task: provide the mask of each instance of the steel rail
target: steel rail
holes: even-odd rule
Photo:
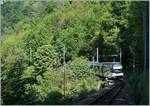
[[[89,103],[89,105],[100,104],[107,104],[105,105],[111,104],[113,100],[120,91],[123,85],[122,82],[118,82],[120,83],[116,84],[109,89],[109,90],[105,92],[100,95],[99,95]]]

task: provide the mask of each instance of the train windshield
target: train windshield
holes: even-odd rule
[[[122,67],[123,68],[121,64],[120,63],[116,63],[112,65],[112,71],[117,73],[118,72],[122,71]]]

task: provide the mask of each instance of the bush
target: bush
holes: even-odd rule
[[[67,71],[66,69],[67,77],[67,96],[69,96],[70,97],[72,102],[78,101],[80,98],[84,97],[90,92],[94,90],[97,90],[97,86],[99,82],[98,81],[96,78],[94,80],[94,73],[90,66],[90,64],[88,60],[86,58],[82,57],[78,57],[76,58],[67,64]]]
[[[134,96],[135,102],[136,104],[141,105],[145,105],[149,104],[149,74],[145,72],[134,72],[136,73],[131,73],[129,74],[133,76],[130,76],[128,80],[130,84],[132,89],[134,90],[132,91]]]
[[[80,58],[75,58],[73,61],[68,63],[67,66],[67,70],[69,79],[74,80],[86,79],[86,78],[90,77],[94,74],[92,68],[91,70],[89,62],[86,58],[82,57],[78,57]]]
[[[23,49],[17,48],[19,49],[14,49],[14,50],[13,54],[10,54],[4,59],[2,69],[3,70],[2,73],[2,79],[1,77],[2,85],[2,93],[3,103],[6,104],[17,104],[22,103],[23,105],[25,101],[24,97],[25,97],[24,91],[25,91],[23,80],[22,81],[23,70],[25,70],[28,65],[27,62],[28,64],[28,59],[26,54]]]

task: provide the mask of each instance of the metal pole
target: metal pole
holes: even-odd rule
[[[31,65],[32,61],[32,50],[30,46],[29,51],[29,65]]]
[[[144,71],[146,71],[146,54],[147,56],[146,51],[147,53],[146,48],[146,12],[144,12],[143,19],[143,23],[144,35]],[[146,4],[145,3],[145,5],[146,5]],[[146,6],[145,7],[146,9]]]
[[[94,63],[95,59],[94,61],[94,55],[93,58],[93,67],[94,75],[95,77],[95,72]]]
[[[98,47],[97,50],[97,62],[99,62],[98,51]]]
[[[66,72],[65,74],[66,68],[65,55],[66,54],[65,51],[65,46],[64,44],[63,57],[64,69],[64,96],[66,96]]]
[[[135,52],[133,52],[133,72],[135,72]]]
[[[122,51],[120,47],[120,63],[122,63]]]
[[[115,57],[114,55],[113,62],[115,62]]]
[[[93,64],[93,71],[94,69],[94,55],[92,58],[93,62],[92,66]]]

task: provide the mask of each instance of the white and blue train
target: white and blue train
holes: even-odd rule
[[[103,77],[116,78],[122,78],[124,75],[123,71],[123,67],[121,63],[119,62],[91,62],[89,63],[93,66],[95,66],[99,67],[101,72],[100,71],[101,75],[99,76]],[[108,70],[106,72],[105,69],[102,67],[107,66]],[[105,73],[109,73],[110,74],[105,74]]]

